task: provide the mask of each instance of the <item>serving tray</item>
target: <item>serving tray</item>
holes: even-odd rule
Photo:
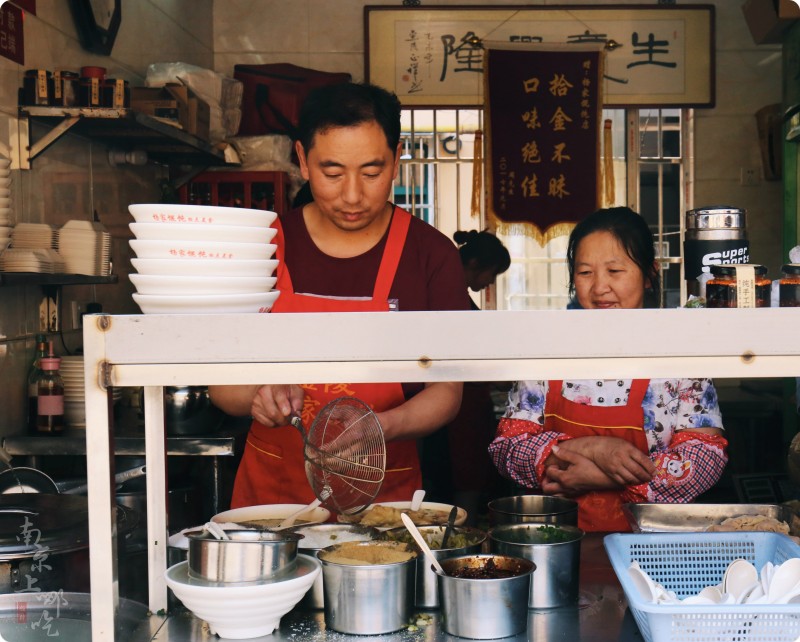
[[[727,518],[750,515],[771,517],[789,524],[791,535],[797,535],[800,530],[800,519],[788,506],[776,504],[683,504],[629,503],[623,505],[623,511],[633,531],[638,533],[661,532],[702,532],[712,525],[719,524]]]

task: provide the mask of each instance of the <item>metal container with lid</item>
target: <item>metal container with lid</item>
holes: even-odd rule
[[[746,210],[728,205],[718,205],[693,209],[686,212],[685,221],[684,256],[684,275],[687,282],[687,290],[689,294],[699,295],[700,291],[699,275],[710,272],[710,266],[716,264],[749,263],[749,246],[746,230]]]

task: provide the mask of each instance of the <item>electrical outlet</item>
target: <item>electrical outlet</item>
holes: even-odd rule
[[[748,167],[741,167],[740,170],[740,184],[743,186],[753,186],[758,185],[759,181],[759,173],[756,168]]]

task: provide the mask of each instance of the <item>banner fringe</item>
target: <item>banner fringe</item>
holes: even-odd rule
[[[506,222],[493,215],[490,218],[490,223],[493,229],[499,234],[506,236],[522,236],[533,239],[542,247],[554,239],[561,236],[569,236],[577,223],[561,222],[552,225],[543,231],[534,224],[526,222]]]

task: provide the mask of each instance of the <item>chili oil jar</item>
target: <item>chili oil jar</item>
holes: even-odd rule
[[[79,105],[78,104],[79,76],[77,72],[64,70],[56,70],[53,74],[53,96],[50,104],[57,106],[70,107]]]
[[[782,266],[782,277],[779,282],[779,295],[780,307],[800,307],[800,264],[786,264]]]
[[[78,100],[78,104],[83,107],[101,107],[101,89],[105,81],[96,77],[81,77],[79,83]]]
[[[712,279],[706,283],[706,299],[708,308],[723,308],[770,307],[771,301],[771,282],[767,277],[767,269],[764,265],[748,264],[723,264],[711,266]]]
[[[34,105],[45,106],[50,105],[53,92],[53,78],[51,72],[43,69],[30,69],[25,72],[23,80],[22,104],[27,105]]]
[[[102,82],[101,97],[101,104],[103,107],[120,108],[124,108],[130,106],[130,95],[129,82],[121,79],[109,79]]]

